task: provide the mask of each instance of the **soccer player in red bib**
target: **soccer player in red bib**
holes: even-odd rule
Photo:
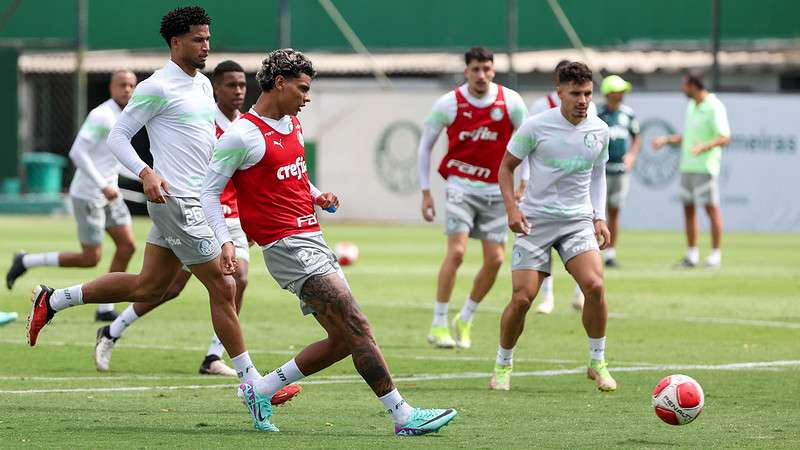
[[[253,382],[242,382],[240,388],[256,429],[264,431],[279,431],[269,420],[272,414],[270,399],[280,388],[323,369],[348,356],[352,356],[355,367],[391,415],[398,435],[419,435],[438,431],[458,415],[454,409],[428,409],[412,408],[395,388],[388,368],[367,321],[353,297],[335,256],[324,241],[314,208],[315,204],[324,209],[338,206],[338,199],[331,193],[321,193],[312,187],[308,179],[304,150],[303,130],[296,116],[310,99],[309,92],[314,71],[310,59],[289,48],[268,53],[256,77],[262,92],[254,106],[230,127],[217,143],[201,196],[204,211],[223,247],[223,257],[227,264],[235,264],[236,257],[219,198],[225,186],[232,180],[237,191],[240,219],[245,233],[260,246],[269,272],[281,287],[297,295],[304,314],[312,314],[328,334],[327,338],[309,345],[284,365]]]
[[[438,99],[426,121],[418,152],[419,174],[422,191],[422,216],[427,221],[433,221],[435,214],[434,203],[430,191],[430,159],[435,142],[443,129],[447,128],[448,150],[437,171],[447,182],[446,225],[447,253],[439,272],[434,313],[428,341],[437,348],[471,347],[470,336],[474,313],[493,285],[504,258],[504,249],[507,238],[507,223],[503,200],[498,183],[498,169],[510,137],[528,115],[525,103],[517,92],[492,82],[495,75],[492,52],[482,47],[473,47],[465,53],[465,77],[467,82]],[[481,240],[483,249],[483,263],[474,280],[472,289],[461,310],[452,322],[453,336],[448,327],[448,305],[456,280],[456,273],[462,262],[469,237]],[[528,175],[528,164],[521,165],[519,193],[523,193]]]

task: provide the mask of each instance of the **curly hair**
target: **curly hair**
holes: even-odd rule
[[[211,19],[203,8],[195,6],[177,8],[169,12],[162,17],[160,27],[160,34],[170,48],[171,38],[185,34],[190,32],[190,27],[194,25],[211,25]]]
[[[301,74],[305,74],[312,78],[316,75],[311,62],[303,53],[290,48],[285,48],[272,51],[264,58],[260,69],[256,75],[256,79],[262,91],[265,92],[272,90],[275,85],[275,80],[279,75],[285,78],[298,78]]]
[[[593,80],[593,73],[586,65],[580,62],[570,62],[559,69],[557,73],[557,79],[560,84],[567,84],[571,82],[578,83],[578,84]]]

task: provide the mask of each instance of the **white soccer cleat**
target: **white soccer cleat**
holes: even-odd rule
[[[583,309],[585,298],[583,292],[576,288],[574,295],[573,300],[571,304],[576,311],[581,312]]]
[[[111,356],[117,339],[110,337],[109,330],[109,326],[99,327],[97,331],[96,342],[94,357],[97,371],[104,372],[109,371]]]
[[[534,306],[534,310],[536,313],[543,314],[549,314],[553,311],[554,307],[554,295],[551,293],[543,296],[540,302]]]

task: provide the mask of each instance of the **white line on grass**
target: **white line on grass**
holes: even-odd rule
[[[774,328],[800,329],[800,323],[762,320],[739,319],[716,317],[700,317],[685,316],[681,317],[659,317],[658,320],[697,323],[705,323],[731,325],[752,326]],[[655,319],[653,317],[630,315],[623,313],[615,313],[611,312],[608,314],[609,318],[624,319]]]
[[[0,390],[0,394],[76,393],[132,392],[213,389],[233,389],[234,383],[225,384],[159,386],[139,386],[96,388],[68,388],[13,390]],[[669,365],[614,368],[614,372],[676,371],[693,370],[761,370],[765,368],[800,367],[800,360],[780,360],[776,361],[733,363],[717,365]],[[424,374],[402,377],[395,377],[394,381],[399,383],[408,382],[434,381],[464,379],[487,378],[492,374],[482,372],[460,372],[462,373]],[[585,366],[580,368],[521,372],[515,372],[513,377],[547,377],[580,374],[585,372]],[[357,383],[363,382],[359,376],[346,376],[320,377],[318,379],[305,381],[301,384],[313,385]]]

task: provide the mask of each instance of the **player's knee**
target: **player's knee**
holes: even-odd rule
[[[535,294],[528,289],[519,289],[514,291],[512,295],[511,302],[513,306],[526,312],[530,307],[534,299]]]
[[[583,289],[585,297],[589,300],[601,300],[604,288],[604,283],[602,277],[592,277],[588,282],[584,284]]]
[[[237,271],[234,275],[234,279],[236,288],[239,291],[244,291],[246,288],[248,284],[248,278],[246,274]]]
[[[447,258],[452,265],[460,266],[463,262],[465,254],[465,249],[458,247],[456,248],[452,248],[448,250]]]
[[[122,243],[117,246],[116,253],[118,257],[123,259],[130,260],[135,253],[136,249],[135,243],[131,241],[132,242],[128,242]]]
[[[504,261],[504,255],[501,253],[497,254],[494,254],[484,259],[484,265],[488,270],[498,271],[502,265]]]
[[[82,254],[80,260],[80,267],[90,268],[97,266],[101,258],[101,251],[99,247],[95,249],[86,249]]]

